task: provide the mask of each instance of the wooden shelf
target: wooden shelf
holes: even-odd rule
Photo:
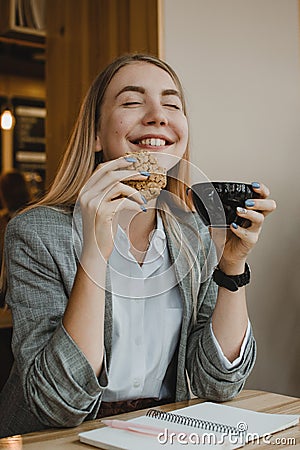
[[[13,44],[25,47],[36,48],[41,49],[45,49],[45,42],[38,42],[21,39],[17,36],[18,37],[13,37],[1,36],[0,34],[0,43],[2,42],[5,44]]]
[[[23,16],[18,13],[19,4],[23,3],[16,0],[0,0],[0,8],[1,12],[0,19],[0,36],[2,36],[16,40],[26,41],[34,43],[44,43],[46,33],[44,29],[40,29],[34,26],[34,18],[32,14],[29,21],[28,14],[22,19]],[[20,19],[24,23],[24,27],[20,25]],[[26,16],[28,21],[32,26],[27,25],[26,20]]]

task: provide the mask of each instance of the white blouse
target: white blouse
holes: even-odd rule
[[[102,400],[106,402],[150,397],[164,398],[168,391],[167,386],[163,386],[163,380],[176,348],[179,340],[182,317],[182,301],[167,246],[167,241],[160,215],[157,214],[157,229],[153,232],[143,264],[140,266],[130,251],[130,243],[124,230],[119,226],[115,238],[114,249],[109,260],[109,267],[112,291],[112,310],[113,314],[112,335],[112,350],[110,366],[108,376],[108,385],[103,394]],[[216,348],[226,368],[235,367],[240,361],[251,329],[248,323],[248,330],[239,357],[231,364],[224,355],[215,337]]]

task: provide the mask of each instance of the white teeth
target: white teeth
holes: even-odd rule
[[[165,146],[166,142],[165,140],[157,138],[148,138],[140,141],[140,142],[142,145],[155,146],[157,147],[161,146]]]

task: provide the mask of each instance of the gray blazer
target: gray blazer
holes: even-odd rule
[[[107,288],[105,318],[105,349],[106,359],[102,372],[98,378],[84,355],[63,327],[62,319],[72,287],[78,263],[78,253],[72,237],[72,214],[47,207],[38,207],[21,214],[10,221],[7,230],[5,244],[5,256],[8,278],[7,303],[11,306],[13,317],[13,348],[15,363],[9,378],[0,395],[0,437],[30,432],[51,427],[74,427],[84,421],[95,418],[100,407],[102,394],[107,384],[111,349],[112,319],[111,297]],[[164,223],[171,260],[175,268],[183,303],[183,322],[175,360],[174,385],[176,401],[188,399],[190,394],[189,387],[196,396],[217,401],[225,401],[235,396],[241,389],[254,364],[256,348],[252,332],[246,347],[243,359],[237,368],[226,370],[219,358],[211,335],[210,320],[216,301],[217,287],[209,275],[204,278],[205,272],[211,273],[209,251],[211,240],[208,232],[195,213],[181,213],[173,216],[180,236],[185,238],[196,260],[190,261],[186,253],[175,238],[168,223]],[[193,299],[197,295],[197,312],[193,314]],[[80,236],[74,239],[80,242]]]

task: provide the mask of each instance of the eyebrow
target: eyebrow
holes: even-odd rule
[[[115,98],[116,98],[123,93],[126,92],[130,91],[137,92],[144,94],[145,92],[145,88],[139,86],[129,85],[123,88],[116,94]],[[181,101],[181,96],[179,92],[177,90],[173,89],[167,89],[163,91],[162,92],[162,96],[174,95],[178,97]]]
[[[119,91],[116,95],[115,98],[116,98],[124,92],[132,91],[134,92],[138,92],[143,94],[145,93],[145,89],[139,86],[128,85],[130,86],[126,86]]]
[[[174,89],[166,89],[168,90],[164,90],[162,93],[163,96],[173,95],[177,96],[181,101],[181,96],[179,92],[180,91],[178,91]]]

